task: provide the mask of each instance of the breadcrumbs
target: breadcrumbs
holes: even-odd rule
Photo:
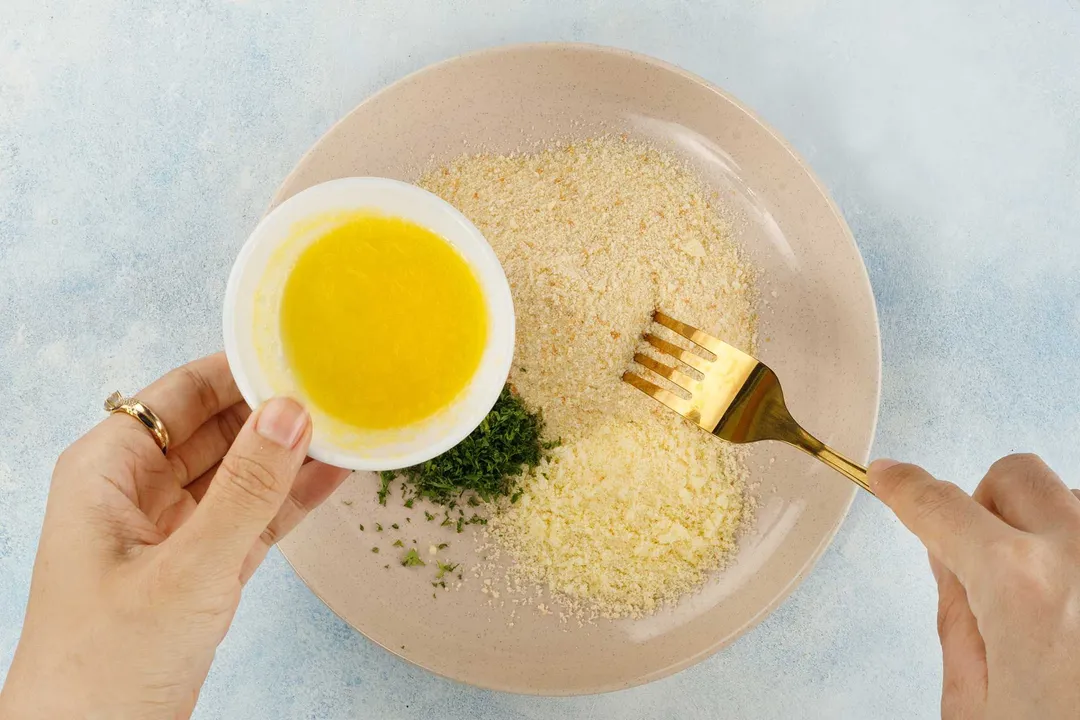
[[[753,353],[756,340],[754,273],[744,263],[709,190],[678,161],[650,146],[623,138],[604,138],[530,154],[465,156],[423,177],[419,184],[455,205],[481,230],[499,256],[512,290],[517,318],[516,356],[509,380],[531,406],[542,408],[550,436],[563,440],[548,459],[525,477],[520,501],[497,508],[488,526],[491,537],[516,560],[510,569],[518,586],[522,577],[545,584],[576,613],[616,617],[644,615],[698,587],[708,573],[722,566],[734,551],[737,533],[747,514],[744,465],[738,450],[711,437],[619,380],[657,308]]]

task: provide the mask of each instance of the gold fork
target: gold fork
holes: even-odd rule
[[[802,450],[835,469],[872,494],[866,479],[866,469],[848,459],[812,436],[795,421],[786,407],[780,382],[773,371],[755,358],[712,336],[657,311],[653,316],[654,321],[715,355],[714,361],[646,332],[644,338],[652,347],[692,368],[702,375],[702,380],[641,353],[635,353],[634,361],[687,391],[692,397],[688,400],[632,372],[625,372],[622,379],[716,436],[733,443],[748,443],[766,440],[782,441]]]

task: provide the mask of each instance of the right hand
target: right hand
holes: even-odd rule
[[[1080,491],[1070,489],[1035,455],[1014,455],[995,462],[971,497],[954,484],[937,480],[919,467],[881,459],[870,466],[869,479],[874,492],[926,546],[939,591],[938,628],[942,646],[944,673],[941,711],[945,720],[976,718],[1055,720],[1080,717]]]

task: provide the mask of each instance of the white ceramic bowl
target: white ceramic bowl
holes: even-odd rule
[[[228,279],[224,307],[224,342],[229,364],[244,399],[254,408],[277,394],[295,397],[307,406],[313,417],[313,435],[309,456],[333,465],[358,470],[388,470],[411,466],[439,455],[460,442],[481,422],[495,403],[508,375],[514,351],[515,322],[510,288],[497,257],[478,229],[459,211],[435,195],[413,185],[384,178],[354,177],[333,180],[308,188],[275,208],[258,224],[239,253]],[[415,425],[390,431],[361,431],[328,416],[308,400],[286,363],[280,340],[280,298],[287,277],[299,253],[333,227],[335,213],[364,210],[407,219],[430,230],[451,243],[477,274],[489,316],[489,333],[480,364],[469,385],[448,408]],[[379,352],[378,342],[373,340],[371,352]],[[423,354],[423,346],[413,350]]]

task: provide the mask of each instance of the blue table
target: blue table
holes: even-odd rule
[[[1017,449],[1039,452],[1064,475],[1080,485],[1080,116],[1080,4],[1076,0],[867,2],[863,0],[658,0],[492,3],[477,0],[257,1],[161,3],[144,0],[4,0],[0,13],[0,555],[0,672],[5,672],[17,641],[52,462],[61,448],[99,419],[101,400],[114,388],[134,390],[172,367],[220,347],[219,311],[228,266],[283,176],[331,123],[376,89],[424,65],[477,47],[521,41],[572,40],[618,45],[672,61],[721,85],[755,109],[800,150],[838,200],[865,256],[881,312],[885,364],[883,403],[876,453],[916,461],[971,490],[993,459]],[[728,650],[672,678],[620,693],[572,700],[517,697],[462,687],[400,662],[352,631],[312,596],[275,552],[253,580],[201,697],[197,718],[497,718],[501,719],[928,718],[936,716],[941,667],[934,627],[936,598],[922,549],[875,500],[862,495],[820,565],[784,606]],[[42,401],[63,408],[56,420],[32,412]]]

